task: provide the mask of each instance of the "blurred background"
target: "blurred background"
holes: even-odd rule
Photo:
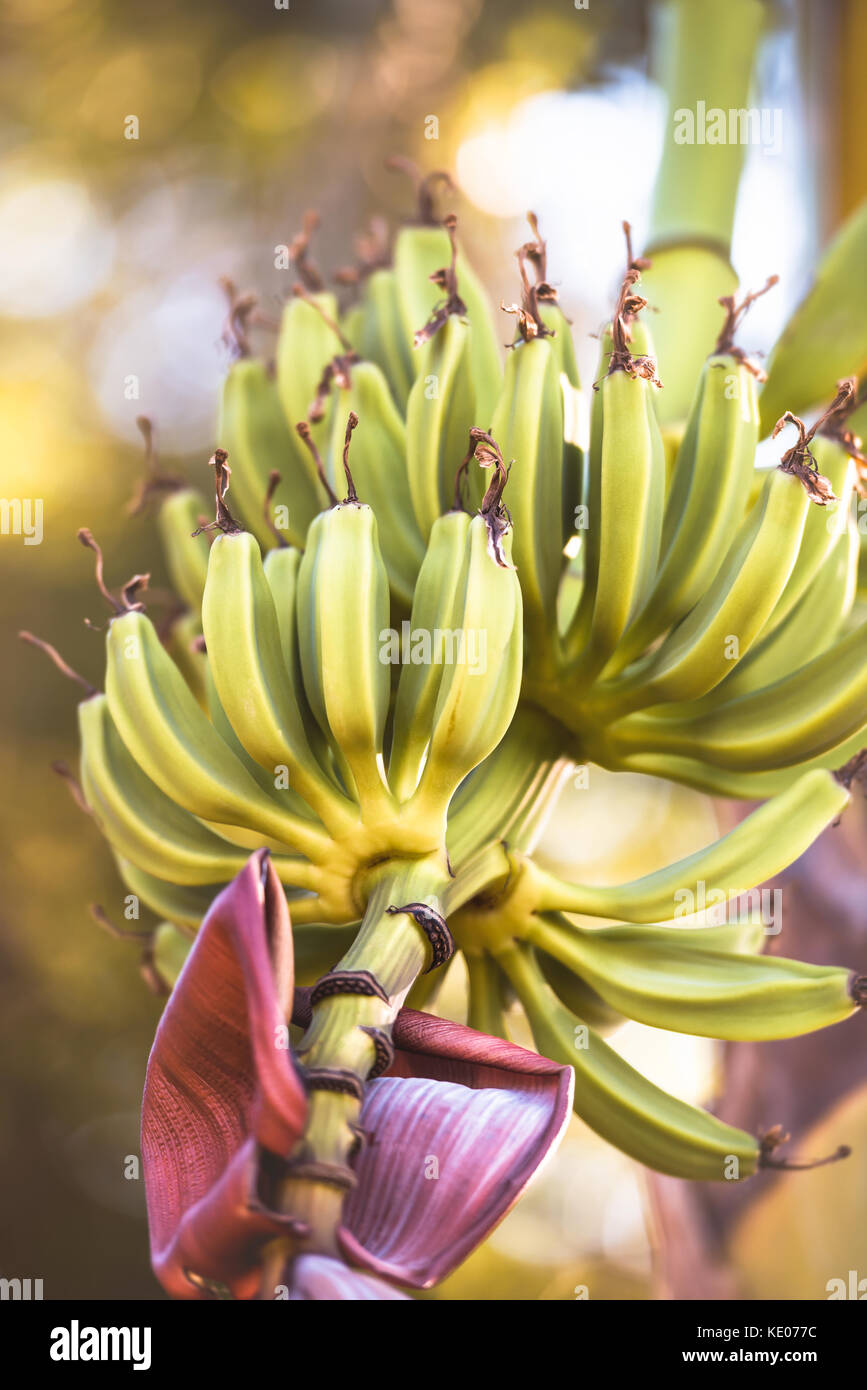
[[[322,216],[313,254],[326,277],[354,259],[353,237],[379,212],[394,225],[413,211],[410,182],[384,165],[396,153],[454,173],[462,239],[496,300],[517,297],[513,250],[525,237],[524,213],[537,212],[585,381],[593,381],[596,343],[624,258],[620,221],[628,217],[641,244],[662,137],[663,105],[647,69],[648,5],[631,0],[535,0],[289,0],[288,8],[214,0],[132,7],[117,0],[3,0],[0,52],[0,494],[43,501],[42,544],[0,535],[2,870],[0,901],[0,1030],[2,1034],[0,1274],[43,1279],[45,1298],[151,1298],[162,1296],[149,1270],[142,1181],[134,1176],[140,1091],[159,1004],[140,981],[135,948],[102,935],[87,911],[93,901],[121,919],[124,894],[105,846],[50,767],[57,758],[76,764],[75,690],[14,634],[25,627],[59,646],[72,665],[96,682],[102,668],[102,605],[75,531],[86,524],[103,544],[110,584],[142,569],[164,582],[152,519],[126,513],[143,465],[135,416],[155,419],[163,462],[205,485],[224,358],[222,275],[259,292],[265,316],[277,320],[294,274],[275,265],[310,207]],[[825,1281],[867,1268],[865,1159],[864,1030],[731,1051],[628,1024],[615,1043],[660,1083],[754,1128],[778,1121],[796,1130],[800,1149],[821,1153],[849,1141],[857,1156],[836,1168],[713,1194],[654,1179],[575,1123],[550,1169],[496,1234],[441,1291],[448,1297],[538,1299],[729,1296],[826,1298]],[[760,105],[783,110],[784,143],[772,160],[757,147],[749,152],[732,256],[745,285],[782,277],[749,320],[749,349],[766,350],[807,284],[817,251],[867,189],[864,88],[858,64],[867,40],[867,8],[855,0],[789,3],[776,4],[759,62]],[[644,873],[713,839],[721,811],[693,792],[592,770],[589,838],[587,792],[565,795],[545,850],[552,862],[573,852],[580,822],[586,876],[601,881]],[[831,847],[821,844],[788,875],[789,954],[846,959],[867,940],[862,827],[853,822]]]

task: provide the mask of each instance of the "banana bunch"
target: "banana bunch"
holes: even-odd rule
[[[631,1067],[603,1039],[627,1017],[657,1028],[731,1040],[764,1040],[806,1032],[843,1021],[867,1001],[867,979],[844,969],[817,966],[761,954],[766,932],[780,928],[769,921],[767,903],[743,890],[775,874],[839,816],[849,798],[847,776],[816,769],[801,775],[791,788],[765,803],[727,836],[685,860],[631,883],[602,887],[564,882],[536,865],[531,857],[502,848],[499,881],[464,905],[449,920],[456,941],[467,955],[471,1023],[506,1037],[514,1023],[514,1001],[526,1016],[539,1052],[573,1066],[575,1073],[574,1111],[601,1136],[631,1156],[664,1173],[699,1180],[738,1180],[771,1163],[771,1142],[742,1132],[664,1092]],[[692,908],[713,905],[700,926],[675,923],[681,905]]]
[[[333,953],[334,929],[360,920],[366,903],[367,878],[384,859],[436,855],[446,864],[446,815],[457,790],[500,743],[515,713],[522,675],[523,629],[520,585],[510,560],[511,530],[502,501],[507,474],[500,458],[482,508],[473,517],[460,509],[439,518],[423,558],[411,613],[398,630],[390,627],[389,588],[374,510],[359,498],[349,455],[358,418],[350,414],[342,454],[346,496],[315,516],[304,553],[285,545],[266,552],[231,514],[227,501],[229,468],[222,450],[214,458],[218,517],[208,555],[201,610],[204,706],[129,585],[117,596],[102,587],[115,612],[107,632],[106,694],[89,691],[79,710],[82,792],[131,890],[170,924],[196,926],[210,898],[238,873],[253,848],[266,846],[293,901],[295,923],[328,927],[312,959]],[[486,454],[497,445],[485,435]]]
[[[506,1036],[517,1003],[542,1051],[574,1066],[576,1111],[612,1144],[661,1171],[697,1178],[736,1179],[775,1163],[773,1138],[745,1135],[662,1092],[624,1062],[603,1038],[624,1020],[733,1040],[785,1037],[843,1021],[867,996],[863,976],[761,954],[768,922],[740,900],[799,855],[845,808],[867,738],[867,626],[856,621],[860,534],[852,503],[865,469],[852,419],[861,339],[830,326],[853,317],[842,287],[862,232],[848,232],[763,374],[736,340],[755,293],[737,301],[727,248],[742,149],[725,144],[710,175],[687,143],[663,162],[650,259],[631,250],[611,321],[603,329],[585,449],[572,426],[579,384],[570,325],[557,302],[537,221],[517,254],[519,289],[504,366],[494,317],[459,242],[456,221],[434,209],[447,175],[417,177],[418,217],[387,247],[373,238],[357,271],[337,278],[359,290],[355,303],[341,304],[310,261],[311,217],[291,247],[298,281],[282,315],[272,362],[254,356],[255,297],[231,292],[225,339],[231,351],[214,456],[216,521],[195,488],[169,490],[158,519],[179,612],[157,626],[143,609],[141,576],[114,594],[97,578],[110,607],[105,694],[88,687],[79,710],[82,798],[111,847],[124,882],[159,918],[150,953],[158,978],[170,987],[210,900],[264,846],[290,901],[299,982],[388,968],[403,997],[424,962],[432,972],[412,988],[411,1003],[428,998],[455,943],[466,958],[472,1026]],[[563,882],[539,868],[533,852],[566,773],[588,760],[764,803],[736,829],[700,853],[636,882],[603,887]],[[690,106],[685,82],[723,108],[742,106],[762,10],[756,1],[666,0],[661,29],[672,109]],[[791,426],[796,436],[773,470],[755,469],[759,438]],[[711,896],[725,918],[676,924],[685,895],[693,904]],[[810,428],[793,412],[831,397],[830,362],[837,395]],[[317,1056],[345,1055],[324,1024],[315,1032]],[[699,217],[689,190],[713,184]],[[394,921],[427,939],[410,950]],[[649,302],[658,310],[654,342],[642,315]],[[817,352],[826,326],[840,354]],[[357,1062],[373,1045],[347,1044]]]

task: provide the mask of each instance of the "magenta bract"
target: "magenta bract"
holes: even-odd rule
[[[293,972],[291,930],[285,897],[265,851],[259,851],[213,903],[166,1007],[151,1052],[144,1092],[142,1142],[153,1267],[161,1283],[175,1298],[207,1298],[207,1280],[227,1286],[238,1299],[257,1296],[262,1245],[293,1229],[291,1218],[273,1209],[265,1195],[274,1174],[303,1134],[307,1099],[290,1051],[281,1044],[292,997]],[[394,1024],[394,1065],[368,1086],[360,1120],[368,1140],[355,1163],[359,1183],[347,1200],[338,1240],[347,1264],[312,1252],[295,1260],[290,1298],[359,1299],[399,1296],[380,1280],[413,1288],[429,1287],[452,1271],[503,1217],[565,1130],[571,1107],[572,1071],[511,1044],[425,1014],[403,1009]],[[299,990],[298,1015],[305,1013],[306,1000]]]

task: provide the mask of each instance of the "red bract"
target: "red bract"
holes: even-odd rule
[[[290,922],[285,897],[265,852],[258,852],[213,904],[162,1016],[150,1058],[144,1094],[142,1143],[153,1266],[162,1284],[176,1298],[206,1298],[208,1280],[228,1287],[238,1299],[257,1296],[262,1246],[293,1229],[292,1218],[274,1209],[267,1199],[282,1166],[304,1132],[305,1091],[284,1041],[293,977]],[[347,1200],[338,1239],[347,1264],[316,1252],[302,1253],[293,1264],[291,1299],[360,1299],[401,1297],[380,1280],[422,1289],[444,1278],[499,1222],[564,1132],[571,1108],[572,1070],[505,1042],[421,1013],[403,1009],[394,1026],[395,1059],[388,1072],[368,1085],[360,1121],[369,1139],[356,1162],[357,1185]],[[295,1003],[299,1022],[309,1006],[301,990]]]

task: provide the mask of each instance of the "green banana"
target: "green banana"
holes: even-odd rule
[[[677,707],[661,714],[650,711],[630,714],[609,727],[605,736],[614,759],[660,752],[700,760],[741,773],[770,771],[816,758],[853,738],[867,726],[867,624],[860,625],[828,649],[771,686],[736,697],[712,709],[696,713],[688,707]]]
[[[342,340],[336,323],[338,311],[336,298],[330,293],[312,293],[293,297],[284,307],[276,350],[276,386],[289,430],[294,431],[298,422],[307,419],[319,396],[329,364],[348,356],[348,345]],[[327,433],[328,409],[322,404],[322,421],[310,419],[314,439],[321,445]],[[318,479],[314,465],[305,450],[298,450],[299,467],[307,470],[311,483],[318,487]]]
[[[382,809],[391,801],[384,775],[383,742],[390,690],[389,667],[382,658],[381,645],[389,630],[388,579],[378,540],[378,526],[371,506],[357,502],[352,488],[350,498],[316,517],[309,531],[308,544],[298,573],[297,616],[302,674],[310,706],[343,771],[350,794],[357,797],[363,810],[368,806]]]
[[[202,636],[200,615],[197,611],[182,613],[171,621],[163,636],[164,646],[183,675],[190,689],[203,709],[207,709],[207,658],[201,647]]]
[[[395,238],[394,263],[400,309],[407,343],[413,344],[416,334],[430,319],[442,295],[438,285],[439,272],[449,264],[452,254],[449,236],[444,226],[410,226],[402,229]],[[459,250],[456,265],[458,289],[471,326],[470,355],[478,418],[489,422],[499,392],[502,375],[499,346],[495,335],[490,305],[485,290],[463,255]]]
[[[659,569],[646,601],[619,644],[605,675],[615,675],[644,651],[655,638],[693,609],[710,587],[727,552],[751,482],[758,431],[756,377],[747,365],[734,354],[715,354],[704,364],[682,443],[678,450],[664,516]]]
[[[867,249],[867,201],[850,216],[824,254],[807,295],[792,316],[769,357],[766,381],[760,399],[762,433],[769,434],[786,409],[800,415],[831,395],[836,381],[853,373],[861,376],[867,366],[867,298],[863,270]]]
[[[537,968],[530,947],[514,946],[497,955],[497,962],[510,979],[530,1022],[536,1047],[542,1055],[572,1066],[575,1074],[574,1109],[583,1121],[609,1142],[647,1166],[678,1177],[702,1180],[738,1180],[752,1175],[758,1167],[760,1150],[757,1139],[670,1095],[636,1072],[589,1027],[559,1002]]]
[[[162,922],[155,929],[152,942],[152,957],[154,967],[167,992],[174,988],[193,943],[190,937],[170,922]]]
[[[696,930],[643,926],[614,926],[588,930],[536,920],[528,939],[552,955],[594,989],[612,1007],[635,1020],[654,1027],[727,1040],[766,1040],[795,1036],[842,1021],[859,1007],[850,989],[850,970],[811,965],[775,956],[733,953],[706,945],[702,937],[719,929]]]
[[[469,431],[475,422],[476,405],[470,361],[472,329],[469,324],[452,315],[422,350],[418,374],[409,394],[406,424],[406,469],[414,514],[423,538],[427,539],[437,519],[454,504],[457,468],[464,451]]]
[[[804,595],[810,591],[822,566],[839,538],[846,529],[856,478],[855,465],[847,450],[834,440],[819,434],[812,442],[811,449],[819,474],[826,479],[835,499],[829,507],[811,506],[808,511],[801,545],[788,582],[763,635],[767,636],[786,620]]]
[[[220,534],[212,545],[202,613],[209,665],[221,706],[245,751],[274,778],[278,768],[287,767],[290,788],[300,794],[327,827],[340,831],[357,819],[357,811],[319,766],[308,742],[302,710],[284,658],[276,609],[256,539],[247,532]]]
[[[378,366],[388,381],[396,404],[403,410],[416,376],[416,365],[401,315],[397,277],[392,268],[381,268],[373,271],[366,280],[359,329],[355,336],[347,327],[347,336],[357,347],[360,356]]]
[[[512,551],[520,580],[525,614],[528,660],[542,659],[556,626],[556,602],[564,558],[555,540],[561,526],[564,419],[558,356],[549,337],[517,341],[507,360],[503,390],[494,414],[490,433],[497,439],[505,458],[514,459],[509,476],[509,510],[515,524]]]
[[[648,377],[616,365],[612,357],[613,367],[601,382],[596,422],[601,417],[601,430],[591,428],[588,505],[589,523],[584,577],[585,595],[564,643],[574,662],[573,680],[586,687],[608,662],[629,624],[649,593],[658,563],[664,504],[665,464],[663,447],[650,394],[655,389]]]
[[[182,601],[195,613],[200,607],[207,571],[210,538],[201,531],[202,516],[207,515],[208,508],[201,494],[193,488],[180,488],[168,494],[160,507],[158,515],[158,529],[171,585]]]
[[[398,801],[405,801],[415,790],[430,736],[431,723],[444,674],[443,663],[430,659],[413,660],[413,634],[419,646],[418,657],[437,655],[432,650],[436,632],[451,632],[456,597],[460,585],[466,582],[467,537],[471,519],[464,511],[449,511],[434,522],[416,585],[411,616],[408,624],[410,641],[409,660],[404,659],[397,688],[388,771],[389,784]],[[424,651],[424,642],[432,644],[430,654]]]
[[[375,364],[363,362],[352,367],[350,385],[339,394],[339,409],[334,410],[327,467],[333,484],[342,474],[341,460],[345,450],[345,421],[347,412],[362,421],[352,444],[352,473],[358,493],[372,509],[377,519],[379,542],[392,591],[399,600],[409,607],[417,574],[424,552],[424,543],[414,514],[406,470],[406,431],[403,421],[392,400],[385,378]]]
[[[598,688],[598,700],[607,712],[618,713],[664,701],[685,701],[697,699],[722,681],[732,668],[732,663],[748,652],[765,627],[783,593],[796,562],[811,501],[799,478],[777,468],[771,475],[756,510],[742,525],[715,580],[702,598],[659,647],[620,678]]]
[[[286,810],[277,797],[269,797],[232,753],[209,722],[161,644],[151,623],[141,612],[129,612],[115,618],[108,630],[106,691],[108,707],[122,740],[143,771],[170,797],[194,815],[219,827],[219,832],[229,837],[239,834],[245,845],[260,846],[263,835],[268,846],[285,847],[315,857],[324,855],[329,840],[320,826]]]
[[[303,546],[309,524],[326,500],[321,485],[310,473],[307,455],[294,431],[287,423],[275,383],[263,363],[251,358],[242,358],[231,366],[224,384],[219,425],[219,438],[229,455],[232,466],[232,496],[244,523],[266,549],[274,545],[274,534],[265,519],[265,507],[271,473],[276,470],[280,475],[288,500],[285,538],[292,545]]]
[[[117,854],[153,876],[184,886],[228,881],[240,871],[249,856],[229,846],[149,779],[125,746],[110,715],[105,695],[98,695],[80,703],[78,714],[81,749],[80,779],[87,803],[97,823]]]
[[[523,655],[521,590],[516,571],[507,564],[498,563],[491,554],[487,519],[479,514],[470,521],[466,542],[465,576],[459,584],[453,611],[452,638],[456,635],[463,649],[444,669],[434,708],[428,754],[416,792],[408,803],[410,814],[444,824],[446,809],[461,781],[496,748],[509,726],[519,698]],[[507,558],[509,538],[505,536]]]
[[[756,809],[728,834],[686,858],[630,883],[607,886],[563,883],[534,864],[531,871],[535,886],[534,904],[537,912],[566,911],[635,923],[653,923],[672,919],[685,895],[693,896],[692,885],[705,884],[705,901],[726,901],[773,877],[806,850],[824,828],[838,817],[850,800],[848,789],[829,770],[815,769],[802,774],[793,785]]]
[[[858,543],[857,530],[853,522],[837,539],[811,585],[779,625],[771,624],[748,654],[710,694],[701,707],[710,707],[711,700],[717,705],[737,696],[768,687],[803,665],[806,661],[828,649],[841,630],[854,602],[857,573]]]

